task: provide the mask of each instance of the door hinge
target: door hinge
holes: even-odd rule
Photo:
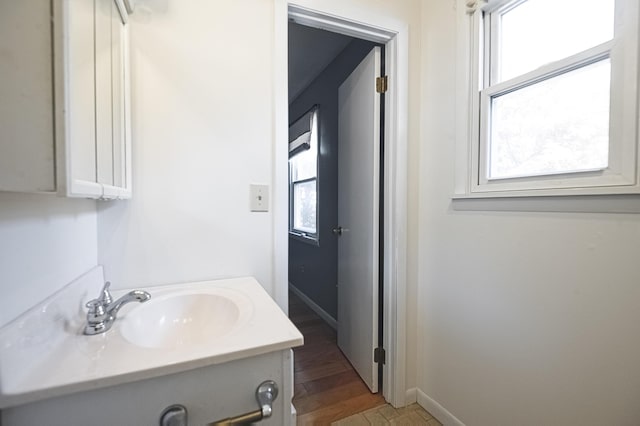
[[[383,347],[378,347],[374,349],[374,362],[377,363],[385,364],[386,362],[386,352]]]
[[[386,93],[386,92],[388,88],[388,78],[387,76],[383,76],[381,77],[377,77],[376,80],[376,92],[379,93]]]

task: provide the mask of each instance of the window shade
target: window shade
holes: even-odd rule
[[[289,156],[290,158],[301,152],[310,149],[310,144],[311,134],[313,127],[313,122],[317,106],[315,106],[289,126]]]

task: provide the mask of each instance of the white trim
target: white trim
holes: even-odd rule
[[[289,134],[288,111],[288,13],[286,0],[275,0],[274,5],[274,35],[273,60],[274,64],[273,101],[273,144],[272,148],[273,178],[272,206],[273,234],[273,264],[272,295],[283,311],[288,314],[288,257],[289,213],[288,144]]]
[[[436,401],[417,388],[417,403],[427,411],[445,426],[465,426],[463,423]]]
[[[482,56],[488,54],[481,44],[484,39],[482,18],[483,12],[498,13],[506,7],[511,7],[518,3],[511,0],[493,0],[484,5],[480,2],[469,0],[457,0],[459,8],[471,13],[458,13],[457,24],[458,32],[457,61],[459,65],[457,75],[456,147],[455,184],[452,198],[548,197],[617,194],[640,194],[640,150],[638,146],[638,84],[639,66],[638,43],[640,36],[638,21],[639,9],[637,2],[628,0],[616,0],[616,34],[614,40],[533,71],[522,77],[495,85],[489,86]],[[487,102],[492,96],[585,64],[607,55],[612,59],[611,86],[610,141],[615,142],[610,148],[609,167],[600,171],[595,171],[543,176],[506,179],[486,179],[486,153],[480,152],[480,146],[487,146],[477,138],[485,139],[488,127],[485,121],[480,129],[480,90],[483,80],[486,89],[482,92],[484,111],[488,111]],[[488,119],[488,115],[483,113],[483,119]]]
[[[314,302],[314,301],[293,285],[294,284],[289,283],[289,289],[297,296],[312,310],[326,322],[330,326],[335,330],[337,330],[337,322],[335,318],[334,318],[321,307]]]
[[[104,194],[104,189],[102,184],[95,182],[78,179],[72,179],[68,188],[67,197],[78,198],[102,198]]]
[[[397,36],[387,43],[385,52],[386,64],[385,69],[389,79],[389,89],[385,98],[385,158],[384,255],[384,304],[383,325],[384,345],[387,355],[387,363],[384,368],[383,383],[383,394],[386,400],[394,406],[405,406],[406,382],[406,286],[407,232],[408,176],[407,172],[408,156],[408,95],[409,91],[408,56],[408,28],[398,29]]]
[[[407,389],[405,397],[406,406],[417,402],[417,388],[413,388]]]
[[[123,105],[124,109],[124,138],[125,136],[124,159],[125,168],[124,171],[124,186],[121,190],[120,199],[128,199],[132,197],[132,190],[133,186],[132,181],[133,177],[132,166],[133,162],[132,155],[132,121],[133,113],[131,107],[131,85],[130,68],[131,64],[130,43],[129,24],[123,27],[123,66],[124,78],[123,82],[124,86],[124,101]]]
[[[275,0],[275,71],[274,146],[274,211],[274,281],[276,300],[283,306],[286,302],[287,264],[287,234],[288,190],[286,170],[288,135],[287,59],[287,28],[289,13],[296,22],[385,44],[386,72],[389,78],[389,89],[385,98],[385,182],[384,277],[384,299],[383,330],[387,361],[383,370],[383,397],[395,407],[405,406],[406,388],[406,268],[407,246],[407,172],[408,122],[409,33],[407,24],[391,17],[362,8],[349,10],[348,15],[330,9],[331,5],[314,6],[323,8],[314,10],[297,4],[291,4],[286,0]]]
[[[56,191],[59,196],[66,196],[71,189],[73,183],[71,173],[71,148],[68,143],[70,125],[69,118],[69,112],[68,78],[65,67],[69,62],[69,50],[67,46],[66,30],[65,26],[69,21],[69,4],[60,0],[56,0],[52,4],[52,13],[54,18],[52,34],[53,38],[52,54],[53,66],[54,107],[55,154],[56,164],[55,168],[56,176]]]
[[[298,24],[325,30],[379,43],[385,43],[391,40],[395,36],[394,32],[364,24],[356,21],[317,11],[290,3],[288,8],[289,12],[289,18]]]
[[[488,85],[482,92],[490,97],[502,95],[549,79],[584,67],[595,63],[610,57],[610,52],[614,44],[613,40],[611,40],[576,54],[542,66],[511,79]],[[492,62],[494,65],[497,61]]]
[[[297,421],[297,412],[292,402],[291,404],[290,425],[296,425]]]
[[[455,196],[452,201],[453,209],[459,211],[488,211],[559,212],[582,213],[640,213],[640,199],[636,197],[630,197],[626,194],[622,195],[596,195],[592,194],[579,196],[571,196],[565,195],[561,197],[557,196],[518,197],[514,194],[508,194],[501,197],[495,197],[490,193],[486,193],[479,196],[475,194],[471,196]]]
[[[282,351],[282,356],[283,382],[282,384],[284,388],[282,397],[285,398],[284,404],[285,404],[283,408],[286,410],[286,406],[287,400],[290,404],[291,410],[288,417],[284,412],[283,415],[283,424],[292,426],[296,425],[297,416],[297,412],[292,402],[295,393],[294,376],[295,376],[294,369],[294,353],[292,349]]]

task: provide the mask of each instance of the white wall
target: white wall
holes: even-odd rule
[[[6,193],[0,192],[0,327],[30,308],[97,264],[97,226],[95,201],[75,199],[64,199],[51,195]]]
[[[133,200],[126,202],[101,204],[99,218],[99,259],[114,287],[135,287],[230,276],[253,275],[273,294],[273,219],[271,213],[250,213],[249,208],[249,183],[272,183],[273,116],[272,96],[273,5],[268,0],[226,1],[194,0],[187,3],[175,0],[139,2],[131,18],[133,158]]]
[[[453,185],[455,54],[455,12],[450,0],[423,1],[422,71],[422,130],[420,156],[418,294],[418,387],[467,425],[563,425],[638,424],[640,417],[640,367],[640,340],[638,332],[640,321],[640,216],[610,214],[462,212],[453,210],[450,198]]]
[[[140,0],[131,21],[134,161],[134,194],[131,202],[99,203],[99,259],[114,287],[133,287],[228,276],[254,275],[278,301],[286,300],[286,270],[287,254],[278,248],[286,247],[286,217],[274,218],[271,213],[249,213],[247,188],[251,182],[286,184],[286,122],[282,147],[275,148],[274,107],[286,109],[286,95],[280,102],[274,86],[286,90],[274,73],[275,58],[283,52],[273,44],[281,39],[274,33],[275,11],[287,13],[281,0],[208,1]],[[410,87],[419,87],[420,2],[416,0],[388,1],[349,0],[300,0],[297,4],[365,21],[372,16],[381,21],[409,28]],[[410,127],[408,137],[415,151],[418,138],[419,92],[410,89]],[[415,386],[415,339],[409,338],[407,379],[409,388]],[[407,311],[409,334],[415,336],[415,303]],[[286,216],[286,185],[283,194],[275,201]],[[416,208],[407,213],[415,224]],[[283,171],[274,170],[273,164],[285,165]],[[411,244],[416,247],[417,235],[410,235]],[[283,158],[273,158],[277,148]],[[412,173],[418,173],[415,161]]]
[[[407,329],[407,388],[416,386],[467,425],[521,424],[638,424],[640,383],[638,325],[640,321],[640,216],[634,215],[557,213],[460,212],[452,208],[455,125],[455,13],[452,0],[416,1],[300,0],[301,5],[364,18],[379,14],[409,27],[409,165]],[[274,223],[283,223],[270,214],[248,212],[248,185],[253,182],[274,183],[274,17],[274,1],[140,0],[131,24],[134,152],[134,198],[128,202],[100,203],[97,226],[94,201],[60,199],[42,195],[0,194],[0,326],[100,261],[116,288],[239,275],[255,275],[271,293],[286,290],[286,282],[274,282],[274,269],[284,257],[274,251]]]

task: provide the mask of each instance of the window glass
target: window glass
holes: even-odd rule
[[[289,230],[293,233],[318,242],[317,227],[317,215],[318,201],[317,197],[318,167],[318,148],[319,144],[318,129],[318,112],[316,107],[313,113],[309,143],[309,149],[299,152],[289,159],[290,208],[290,219]]]
[[[317,207],[316,179],[306,181],[293,183],[293,226],[294,230],[298,230],[306,233],[315,234],[317,233],[316,225],[317,221],[316,215]]]
[[[491,113],[488,178],[494,179],[585,171],[606,168],[608,164],[610,87],[610,61],[606,59],[596,63],[493,98],[491,102]]]
[[[614,35],[614,20],[615,0],[528,0],[501,14],[499,37],[499,58],[498,75],[492,77],[494,83],[507,80],[549,63],[575,54],[611,40]]]

